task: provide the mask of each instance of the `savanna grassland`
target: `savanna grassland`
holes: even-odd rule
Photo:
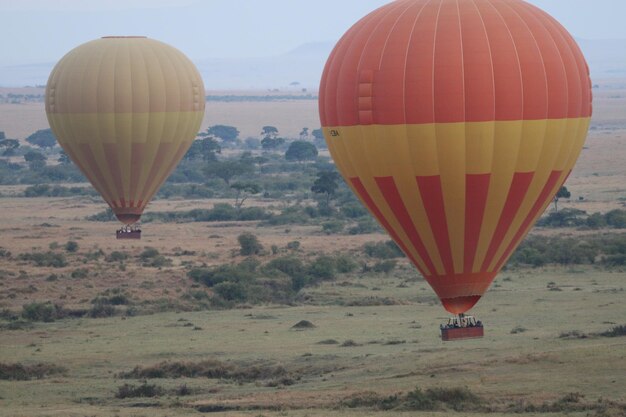
[[[316,161],[283,163],[284,148],[271,155],[254,148],[250,154],[268,159],[242,178],[259,180],[264,191],[252,195],[236,211],[237,196],[219,180],[211,182],[219,191],[189,190],[185,182],[167,183],[165,192],[149,205],[142,241],[115,241],[116,221],[107,221],[106,206],[81,183],[56,185],[79,188],[71,196],[39,196],[31,183],[0,185],[0,416],[9,416],[309,416],[547,416],[626,416],[625,237],[620,221],[626,195],[626,83],[611,80],[594,89],[595,115],[590,137],[567,186],[572,197],[559,200],[559,212],[567,214],[566,224],[555,226],[557,218],[546,213],[546,224],[536,229],[472,312],[485,323],[485,338],[457,343],[441,343],[438,326],[448,317],[426,283],[341,186],[327,207],[322,196],[309,192],[318,171],[328,167],[327,153],[322,150]],[[209,101],[203,130],[216,123],[237,126],[241,138],[258,137],[262,126],[273,125],[289,140],[297,138],[302,127],[319,128],[315,99],[275,101]],[[21,141],[36,130],[46,128],[42,102],[0,103],[0,130]],[[218,159],[239,158],[240,148],[226,147]],[[604,216],[613,211],[617,220]]]

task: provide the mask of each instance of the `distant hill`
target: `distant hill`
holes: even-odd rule
[[[325,62],[333,47],[334,42],[317,42],[304,44],[285,54],[273,57],[228,59],[216,58],[198,59],[194,61],[202,74],[207,90],[257,89],[300,89],[317,90]],[[587,58],[593,79],[620,78],[626,77],[626,39],[598,40],[577,39]],[[25,65],[0,67],[0,87],[11,87],[41,85],[45,84],[54,63],[41,63]]]

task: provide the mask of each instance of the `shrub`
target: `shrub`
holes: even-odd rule
[[[616,326],[611,329],[604,332],[600,333],[600,336],[607,337],[613,337],[626,336],[626,325],[618,325],[620,326]]]
[[[349,273],[354,271],[358,266],[357,262],[353,260],[351,256],[343,254],[340,254],[335,257],[335,265],[337,272],[342,273]]]
[[[282,272],[291,277],[295,277],[304,274],[304,266],[301,260],[295,257],[287,256],[274,259],[269,262],[265,264],[264,269],[268,271],[275,270]]]
[[[66,368],[53,364],[40,362],[28,365],[17,363],[4,363],[0,362],[0,380],[10,380],[23,381],[35,379],[41,379],[53,375],[63,374],[67,372]]]
[[[241,364],[241,365],[231,362],[223,362],[212,359],[208,359],[198,362],[171,362],[167,361],[146,367],[142,367],[138,366],[129,372],[122,373],[118,376],[125,378],[146,379],[165,378],[171,379],[184,377],[189,378],[203,378],[233,380],[241,382],[249,382],[259,380],[266,380],[288,376],[286,369],[282,366]]]
[[[626,210],[617,209],[610,211],[605,214],[606,223],[611,227],[621,229],[626,228]]]
[[[108,262],[120,262],[125,260],[129,258],[129,256],[127,253],[118,251],[113,251],[104,259]]]
[[[230,301],[242,301],[246,300],[246,289],[241,283],[229,282],[221,282],[213,287],[214,292],[225,300]]]
[[[316,279],[327,280],[332,280],[335,276],[335,263],[334,259],[328,256],[323,255],[318,257],[308,265],[307,271],[309,275]]]
[[[260,253],[263,249],[263,247],[256,236],[248,232],[238,235],[238,241],[240,245],[240,254],[244,256],[256,255]]]
[[[151,258],[143,263],[143,266],[147,267],[162,268],[160,267],[171,266],[172,264],[172,260],[161,255],[158,255],[158,256]]]
[[[298,241],[292,241],[287,243],[286,248],[289,250],[296,251],[300,249],[301,243]]]
[[[350,235],[367,234],[380,232],[381,230],[380,226],[370,217],[368,217],[358,221],[357,224],[349,229],[348,232]]]
[[[223,265],[212,268],[195,268],[188,272],[188,276],[194,280],[194,281],[202,283],[208,287],[212,287],[218,284],[226,281],[237,282],[252,282],[256,279],[254,273],[255,264],[245,261],[237,265]]]
[[[431,388],[426,391],[426,395],[435,403],[441,403],[457,411],[462,411],[475,409],[482,401],[482,399],[473,393],[467,388],[444,388],[439,387],[435,388]]]
[[[155,257],[159,256],[159,252],[156,248],[148,247],[144,249],[144,250],[139,256],[142,261],[146,261],[151,258],[155,258]]]
[[[342,206],[340,210],[343,215],[348,218],[355,219],[367,215],[367,211],[361,204],[357,203],[347,204]]]
[[[366,255],[373,258],[384,259],[390,259],[402,257],[405,255],[403,253],[394,241],[389,240],[385,242],[374,242],[366,243],[363,248]]]
[[[138,386],[127,384],[118,387],[118,391],[115,396],[116,398],[121,399],[129,398],[146,397],[156,397],[161,395],[165,392],[162,388],[152,384],[143,383],[143,384]]]
[[[33,262],[36,266],[41,267],[50,267],[59,268],[67,266],[67,262],[65,257],[62,253],[44,252],[25,253],[19,255],[19,259],[21,260]]]
[[[337,234],[342,232],[344,227],[344,223],[342,221],[338,220],[331,220],[333,221],[329,221],[322,224],[322,229],[325,233],[329,235],[332,234]]]
[[[34,302],[23,306],[21,315],[25,320],[35,321],[52,322],[65,316],[65,311],[61,306],[48,302],[41,303],[39,302]]]
[[[395,268],[397,264],[395,260],[386,260],[378,262],[377,263],[373,265],[372,270],[377,273],[385,273],[385,274],[389,273]]]
[[[112,305],[108,304],[104,304],[98,303],[93,306],[89,311],[87,315],[92,318],[104,318],[111,317],[115,315],[115,309]]]
[[[68,241],[65,245],[65,250],[68,252],[73,253],[77,251],[79,247],[78,243],[74,241]]]
[[[89,272],[87,268],[78,268],[71,272],[71,277],[73,278],[80,279],[85,278],[87,277]]]

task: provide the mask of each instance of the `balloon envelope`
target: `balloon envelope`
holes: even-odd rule
[[[59,61],[50,75],[46,90],[46,111],[49,123],[61,146],[100,193],[121,222],[131,224],[138,220],[147,204],[184,155],[195,138],[204,114],[205,100],[203,82],[193,63],[178,50],[161,42],[143,37],[107,37],[86,43],[72,50]]]
[[[349,185],[429,282],[448,311],[457,314],[470,309],[488,288],[493,279],[569,175],[582,148],[588,129],[591,113],[591,88],[587,64],[575,41],[561,25],[540,9],[520,0],[397,0],[375,11],[356,23],[339,41],[327,61],[320,87],[320,116],[331,155]]]

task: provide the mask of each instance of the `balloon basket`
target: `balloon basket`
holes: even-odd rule
[[[451,341],[467,339],[482,338],[484,335],[484,329],[481,325],[481,327],[465,328],[443,329],[441,331],[441,337],[443,341]]]
[[[482,338],[484,335],[484,327],[481,322],[470,316],[465,316],[462,314],[458,316],[450,318],[447,324],[441,326],[441,337],[442,341],[452,341],[468,339]]]
[[[123,228],[116,231],[116,238],[122,240],[126,239],[131,240],[137,240],[141,239],[141,231],[142,230],[138,229]]]

